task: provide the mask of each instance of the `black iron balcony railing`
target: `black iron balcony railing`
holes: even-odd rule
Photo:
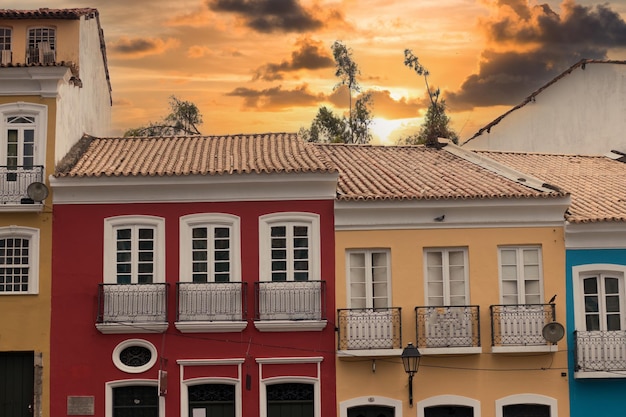
[[[326,320],[326,281],[281,281],[279,282],[255,282],[255,320]]]
[[[575,368],[577,372],[603,372],[626,371],[626,331],[575,331]]]
[[[492,335],[492,346],[546,346],[550,344],[543,336],[543,327],[547,324],[556,320],[554,304],[521,304],[519,305],[494,305],[490,306],[491,325]]]
[[[97,323],[114,323],[118,322],[145,323],[158,323],[167,322],[167,303],[168,283],[159,283],[157,284],[99,284],[98,299],[99,308],[98,311]]]
[[[246,305],[247,293],[247,283],[241,282],[211,282],[201,283],[179,282],[177,286],[177,321],[238,321],[245,320],[247,315]]]
[[[397,307],[389,307],[391,308],[339,309],[337,321],[338,327],[338,350],[362,350],[385,349],[402,349],[401,322],[401,308]]]
[[[26,60],[27,64],[50,64],[54,63],[56,59],[55,55],[55,51],[51,48],[49,42],[42,42],[36,47],[28,47],[26,51]]]
[[[417,348],[440,348],[463,347],[480,347],[480,321],[479,306],[420,306],[415,308],[416,318],[417,344]]]
[[[43,166],[37,165],[35,166],[0,166],[0,204],[9,204],[32,203],[28,198],[27,191],[28,186],[34,182],[43,182]]]

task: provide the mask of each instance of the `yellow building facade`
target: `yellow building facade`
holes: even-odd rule
[[[48,176],[54,172],[55,164],[85,132],[104,135],[108,130],[110,123],[111,94],[103,38],[96,9],[0,10],[0,282],[0,415],[18,417],[49,416],[50,381],[50,340],[52,242],[53,211]]]
[[[335,211],[336,247],[337,412],[339,417],[506,417],[524,415],[568,417],[567,345],[563,337],[565,318],[565,261],[563,215],[569,203],[569,196],[557,188],[479,158],[450,144],[442,149],[330,145],[319,147],[337,166],[340,173]],[[409,344],[418,349],[421,359],[410,383],[401,358]]]

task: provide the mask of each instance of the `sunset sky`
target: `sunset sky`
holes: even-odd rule
[[[202,133],[207,135],[244,133],[295,132],[301,127],[308,127],[321,105],[332,107],[338,114],[348,109],[347,91],[337,88],[331,46],[337,39],[350,47],[361,72],[359,80],[363,91],[372,91],[376,141],[392,144],[399,134],[416,133],[427,107],[424,80],[403,64],[403,50],[409,47],[430,72],[429,84],[441,88],[454,127],[462,141],[582,58],[626,60],[626,0],[607,2],[576,0],[538,2],[521,0],[121,0],[1,0],[0,7],[14,9],[97,7],[104,30],[113,92],[113,135],[122,135],[126,129],[156,121],[168,113],[168,97],[173,96],[195,103],[203,115]]]

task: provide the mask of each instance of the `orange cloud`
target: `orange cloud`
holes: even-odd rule
[[[178,47],[180,45],[180,41],[173,38],[169,38],[164,40],[159,38],[136,38],[120,37],[117,41],[112,43],[110,49],[113,53],[124,57],[133,59],[153,55],[159,55],[170,49]]]

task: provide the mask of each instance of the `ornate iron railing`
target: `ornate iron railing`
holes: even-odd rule
[[[416,320],[417,348],[423,348],[475,347],[480,347],[480,321],[479,306],[471,306],[419,306],[415,308]]]
[[[247,295],[246,287],[247,283],[241,282],[211,282],[201,283],[179,282],[177,285],[177,321],[238,321],[245,320],[247,315],[246,304]]]
[[[99,305],[97,323],[126,322],[136,323],[139,322],[167,322],[167,303],[168,283],[159,283],[157,284],[99,284],[98,301]]]
[[[492,346],[541,346],[550,344],[543,336],[542,330],[545,325],[556,320],[554,304],[520,304],[518,305],[494,305],[490,306],[491,325],[492,335]]]
[[[577,372],[589,372],[626,371],[626,331],[575,331],[575,368]]]
[[[279,282],[255,282],[255,320],[326,320],[326,281],[281,281]]]
[[[0,204],[9,204],[34,203],[27,197],[27,189],[30,184],[34,182],[43,182],[43,166],[37,165],[35,166],[0,166]]]
[[[383,349],[402,349],[401,324],[401,308],[397,307],[389,307],[391,308],[361,309],[338,309],[338,350],[360,350]]]

